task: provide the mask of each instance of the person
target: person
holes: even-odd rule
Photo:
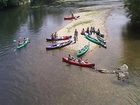
[[[77,29],[75,29],[74,34],[74,40],[75,44],[77,40],[78,42],[78,33]]]
[[[19,42],[18,40],[18,46],[22,45],[21,44],[20,40]]]
[[[90,34],[89,31],[90,33],[89,28],[90,27],[87,27],[86,33],[89,34]]]
[[[53,41],[54,37],[54,33],[51,34],[51,38]]]
[[[90,29],[90,33],[92,36],[93,31],[93,27],[91,27]]]
[[[26,38],[23,39],[24,43],[26,42]]]
[[[79,63],[81,63],[81,59],[79,57],[78,62]]]
[[[98,29],[96,33],[98,35],[100,35],[100,30]]]
[[[85,62],[81,59],[83,58],[79,58],[78,60],[79,64],[84,64]]]
[[[93,33],[95,33],[95,27],[93,27],[92,30]]]
[[[85,35],[85,32],[84,27],[81,32],[81,35]]]
[[[75,58],[73,57],[69,54],[68,56],[68,60],[73,60]]]
[[[74,17],[73,11],[72,13],[71,11],[71,16]]]
[[[56,40],[57,37],[57,33],[56,31],[53,35]]]

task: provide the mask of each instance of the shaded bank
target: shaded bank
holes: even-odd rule
[[[31,3],[31,0],[1,0],[0,3],[0,9],[8,8],[13,7],[15,7],[27,4]]]
[[[99,0],[92,0],[94,1],[88,0],[81,0],[83,1],[79,0],[3,0],[1,1],[0,2],[0,9],[5,8],[3,9],[11,7],[17,7],[21,5],[30,4],[28,5],[32,7],[30,8],[36,8],[44,6],[49,7],[60,7],[64,8],[63,7],[67,8],[71,7],[74,8],[89,7],[96,7],[94,8],[98,7],[103,8],[114,7],[122,5],[122,2],[118,0],[119,1],[113,0],[110,1],[106,0],[105,1]],[[101,4],[102,6],[102,7],[100,6]]]
[[[128,25],[128,29],[133,30],[135,33],[135,31],[139,31],[140,32],[139,30],[140,26],[140,0],[124,0],[125,8],[127,12],[127,15],[130,19],[130,23]]]

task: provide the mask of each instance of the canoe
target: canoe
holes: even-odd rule
[[[77,19],[81,16],[73,16],[75,17],[70,16],[68,17],[64,17],[64,20],[70,20]]]
[[[25,41],[24,41],[19,45],[17,45],[17,49],[19,49],[25,46],[30,42],[28,37],[27,39],[26,37]]]
[[[95,67],[95,64],[93,63],[89,63],[86,61],[81,61],[84,63],[79,63],[77,59],[73,60],[68,60],[68,57],[64,57],[63,56],[62,61],[73,65],[84,67],[93,68]]]
[[[105,44],[102,42],[92,37],[90,36],[92,35],[85,35],[85,38],[94,43],[103,47],[103,48],[107,48],[106,44]]]
[[[106,44],[106,42],[102,37],[98,36],[97,35],[97,39],[101,42],[105,44]]]
[[[56,41],[67,40],[73,37],[71,36],[60,36],[62,37],[58,37],[54,39],[53,40],[50,36],[50,38],[46,38],[46,41]]]
[[[90,44],[86,45],[81,49],[77,52],[77,57],[80,57],[84,55],[89,49],[89,45]]]
[[[61,48],[69,45],[72,43],[72,40],[68,40],[68,41],[60,43],[57,43],[50,45],[49,44],[46,48],[46,50],[49,50]]]
[[[101,37],[104,38],[104,34],[102,34],[100,33],[99,35],[97,31],[95,31],[96,35]]]

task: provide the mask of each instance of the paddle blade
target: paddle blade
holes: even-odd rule
[[[16,42],[16,40],[13,40],[13,42]]]

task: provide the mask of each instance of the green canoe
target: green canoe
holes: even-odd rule
[[[92,42],[101,46],[104,48],[107,48],[106,44],[92,37],[90,36],[92,35],[85,35],[85,38]]]
[[[106,42],[102,37],[98,36],[97,35],[97,39],[101,42],[105,44],[106,44]]]
[[[90,47],[89,43],[88,45],[85,45],[82,49],[77,52],[77,57],[80,57],[84,55],[89,49],[89,45]]]
[[[19,46],[18,44],[17,49],[19,49],[25,46],[30,42],[28,37],[27,39],[26,37],[25,41],[23,41]]]

